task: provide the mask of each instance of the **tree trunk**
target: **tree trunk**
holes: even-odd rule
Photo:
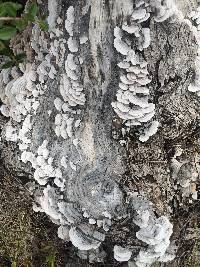
[[[59,226],[58,235],[65,241],[57,247],[65,254],[64,243],[71,258],[65,261],[66,266],[84,266],[88,263],[105,266],[161,266],[199,266],[199,205],[200,137],[199,132],[200,112],[199,91],[191,92],[188,88],[198,85],[198,71],[196,62],[198,50],[198,15],[189,16],[191,12],[197,9],[198,1],[180,0],[176,2],[166,0],[162,4],[157,1],[108,0],[62,1],[49,1],[49,32],[42,32],[37,25],[11,42],[13,47],[18,53],[24,46],[28,57],[27,62],[22,67],[1,71],[0,92],[2,102],[1,133],[1,161],[9,176],[17,177],[29,191],[35,201],[34,210],[45,212],[52,221]],[[41,10],[47,10],[46,0],[41,2]],[[54,236],[54,244],[58,240]],[[65,266],[64,262],[57,265]],[[167,259],[173,260],[170,264]]]

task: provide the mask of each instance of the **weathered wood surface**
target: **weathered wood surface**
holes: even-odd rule
[[[70,5],[75,6],[75,26],[74,35],[78,37],[83,33],[87,35],[89,40],[80,50],[80,55],[83,59],[81,79],[86,97],[86,102],[81,111],[82,124],[79,131],[74,134],[79,141],[78,150],[72,143],[71,139],[66,140],[56,137],[54,130],[55,125],[54,121],[57,112],[54,106],[55,97],[60,97],[59,87],[60,75],[63,71],[63,66],[57,69],[57,74],[54,80],[48,79],[47,83],[48,89],[40,100],[40,104],[36,116],[33,116],[33,128],[31,134],[31,151],[36,151],[44,140],[49,140],[48,148],[56,166],[60,165],[61,156],[64,156],[77,165],[77,172],[69,168],[62,173],[66,180],[66,187],[63,194],[66,199],[89,211],[92,217],[99,218],[104,208],[100,199],[105,197],[105,191],[109,195],[114,189],[119,190],[110,203],[104,199],[113,217],[125,214],[127,193],[137,191],[144,194],[153,204],[155,213],[159,216],[168,215],[175,229],[171,239],[176,241],[179,248],[179,256],[189,251],[188,245],[192,247],[198,238],[187,240],[187,228],[193,228],[199,225],[199,200],[191,200],[191,194],[183,196],[183,191],[178,182],[188,178],[194,172],[199,170],[197,159],[200,149],[199,125],[200,121],[200,102],[198,97],[187,89],[194,76],[194,65],[197,49],[192,31],[185,22],[167,22],[157,23],[151,18],[149,25],[151,32],[151,44],[144,52],[144,56],[148,64],[148,69],[152,79],[150,86],[151,100],[156,106],[156,118],[160,124],[158,132],[145,143],[139,141],[136,127],[122,137],[122,122],[113,111],[111,104],[115,99],[119,81],[119,69],[116,65],[119,61],[119,56],[113,45],[113,30],[115,26],[120,26],[133,11],[133,2],[129,0],[123,1],[81,0],[79,1],[64,1],[60,3],[61,13],[61,18],[65,20],[67,10]],[[131,219],[123,220],[115,219],[104,244],[104,250],[108,252],[106,266],[113,258],[111,247],[116,244],[133,247],[139,245],[132,230]],[[25,164],[20,161],[19,152],[17,146],[2,139],[2,148],[1,152],[3,163],[12,174],[19,176],[28,176],[31,180],[34,172],[30,164]],[[172,167],[172,159],[179,148],[183,149],[182,154],[176,158],[180,163],[185,164],[185,169],[174,177]],[[178,1],[177,4],[184,14],[196,6],[196,1]],[[97,195],[93,195],[92,190],[96,187],[102,188]],[[195,183],[197,190],[199,185],[199,177]],[[120,145],[120,140],[125,140],[125,145]],[[68,38],[67,34],[64,30],[64,37]],[[178,266],[184,266],[182,260]],[[47,113],[52,110],[51,116]],[[70,267],[78,265],[73,265],[66,265]]]

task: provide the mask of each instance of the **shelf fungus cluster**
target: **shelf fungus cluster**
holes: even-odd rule
[[[160,1],[146,1],[138,0],[135,4],[135,8],[128,21],[123,23],[121,28],[115,26],[114,33],[114,46],[117,52],[122,55],[122,61],[117,64],[120,69],[120,77],[119,88],[116,95],[117,101],[113,102],[112,106],[117,115],[122,119],[125,125],[129,128],[135,126],[139,126],[140,130],[139,129],[140,134],[139,139],[142,142],[146,142],[150,137],[156,133],[159,125],[158,121],[152,119],[155,117],[155,104],[149,102],[150,90],[149,84],[152,82],[148,70],[148,63],[143,56],[142,51],[150,46],[151,36],[150,29],[146,27],[146,23],[152,16],[156,22],[162,22],[167,19],[178,18],[178,19],[182,18],[182,14],[181,14],[172,0]]]
[[[175,0],[163,0],[165,1],[159,0],[150,0],[149,2],[151,6],[152,11],[154,15],[154,20],[157,22],[162,22],[169,19],[170,22],[179,21],[183,20],[184,18],[183,14],[182,13],[178,8],[175,2]]]
[[[9,119],[4,128],[2,136],[7,141],[16,142],[20,151],[17,155],[17,163],[21,167],[32,172],[34,181],[36,181],[34,210],[46,213],[54,223],[58,225],[58,236],[66,242],[70,241],[79,251],[79,255],[83,258],[89,257],[91,262],[104,260],[106,256],[102,244],[106,239],[106,235],[119,220],[124,219],[131,221],[133,228],[137,225],[139,229],[133,239],[137,237],[142,243],[139,254],[135,255],[134,248],[123,240],[123,244],[112,244],[113,252],[113,258],[120,262],[129,261],[130,266],[145,267],[156,261],[167,261],[173,259],[174,254],[170,244],[170,239],[172,232],[172,225],[166,216],[157,217],[153,211],[152,204],[139,194],[129,193],[132,197],[125,201],[124,186],[119,184],[123,170],[118,170],[124,165],[118,144],[113,145],[103,121],[106,112],[97,105],[98,101],[104,104],[105,95],[98,94],[85,113],[86,95],[85,83],[95,95],[87,79],[95,83],[94,72],[83,73],[83,67],[85,55],[82,50],[86,49],[87,36],[79,34],[80,22],[75,20],[79,11],[79,7],[68,6],[64,22],[59,16],[59,5],[57,1],[49,0],[49,33],[44,33],[37,25],[33,26],[31,40],[31,48],[34,53],[34,62],[22,64],[0,72],[0,96],[3,103],[0,108],[2,114]],[[138,125],[140,133],[139,140],[145,142],[156,133],[160,123],[154,119],[155,113],[155,104],[150,102],[150,88],[151,80],[148,70],[148,64],[143,55],[143,50],[150,46],[151,34],[147,24],[152,15],[156,21],[163,21],[178,14],[172,1],[148,1],[140,0],[135,2],[133,12],[121,28],[115,26],[114,33],[114,46],[122,60],[117,64],[120,70],[120,80],[115,102],[112,103],[113,109],[128,128]],[[109,106],[105,100],[105,105],[112,110],[109,98]],[[85,114],[85,123],[82,128],[82,119]],[[88,100],[92,92],[87,92]]]
[[[0,76],[0,91],[1,99],[3,103],[0,108],[3,115],[10,118],[9,122],[5,126],[5,140],[10,141],[17,142],[21,153],[20,160],[26,164],[29,163],[35,171],[34,172],[34,177],[37,182],[43,186],[47,184],[50,178],[54,178],[54,184],[63,190],[64,182],[60,165],[56,167],[54,162],[54,158],[50,156],[50,150],[46,146],[50,143],[42,136],[43,140],[40,140],[39,144],[33,146],[32,138],[34,139],[33,133],[34,129],[33,125],[37,118],[41,103],[49,93],[49,89],[47,83],[48,80],[55,80],[57,72],[56,68],[60,67],[64,64],[65,46],[66,41],[63,37],[63,31],[54,25],[59,25],[62,21],[59,17],[54,18],[49,20],[53,26],[49,34],[49,41],[47,34],[41,30],[37,25],[33,26],[31,40],[31,48],[34,52],[35,55],[33,63],[23,63],[18,66],[20,67],[14,67],[1,71]],[[60,161],[62,167],[67,166],[66,159],[63,155]],[[70,126],[71,121],[67,120],[68,127],[67,131],[70,136],[71,130]],[[75,170],[74,163],[70,161],[69,165]],[[75,126],[78,127],[80,123],[79,120],[75,121]],[[50,12],[49,17],[54,16],[54,12]],[[77,146],[77,141],[73,139],[73,144]],[[53,113],[49,109],[48,114]],[[57,122],[60,118],[56,118]]]
[[[136,234],[137,238],[147,244],[148,246],[140,249],[139,253],[136,257],[132,258],[129,264],[130,267],[134,266],[136,267],[151,266],[151,264],[158,261],[161,262],[165,262],[173,260],[175,256],[175,252],[176,248],[170,244],[170,238],[172,234],[173,230],[172,231],[173,226],[169,221],[167,217],[163,216],[157,218],[154,213],[152,208],[152,204],[142,196],[136,195],[132,199],[133,211],[134,209],[133,223],[140,227],[140,230]]]
[[[183,153],[183,149],[180,147],[176,147],[174,156],[171,160],[171,173],[172,177],[175,182],[175,188],[180,190],[182,194],[183,199],[186,197],[190,204],[191,203],[195,200],[199,199],[198,198],[197,182],[198,180],[198,156],[195,152],[194,154],[194,158],[193,162],[190,158],[185,157]]]
[[[1,97],[3,104],[0,109],[2,114],[7,117],[11,117],[15,122],[21,122],[24,116],[25,116],[32,111],[36,111],[38,107],[39,103],[36,99],[41,93],[40,88],[37,87],[34,82],[36,81],[37,75],[33,65],[28,64],[25,66],[21,65],[19,70],[17,67],[10,69],[2,70],[0,75]]]
[[[31,134],[32,124],[32,118],[37,115],[38,110],[40,106],[40,100],[44,95],[47,90],[46,82],[48,78],[54,79],[57,72],[53,64],[51,64],[53,54],[49,53],[46,40],[44,34],[36,24],[32,30],[31,48],[35,53],[35,61],[32,63],[21,63],[18,67],[14,67],[1,71],[0,76],[0,83],[1,91],[0,93],[3,104],[0,109],[2,114],[10,119],[6,127],[6,136],[7,140],[15,141],[19,141],[19,149],[23,152],[29,149],[31,143],[31,139],[26,137],[26,136]],[[16,133],[18,130],[18,135],[16,138]]]
[[[101,245],[105,239],[107,231],[102,227],[103,223],[102,218],[119,219],[110,207],[115,203],[119,203],[120,190],[118,189],[118,202],[113,196],[113,191],[106,193],[104,197],[108,199],[103,206],[99,206],[101,210],[93,208],[99,203],[94,201],[97,196],[93,196],[92,202],[83,197],[82,203],[76,204],[75,199],[72,198],[73,202],[68,203],[56,188],[47,185],[42,194],[37,197],[37,203],[40,205],[34,207],[34,211],[42,211],[49,215],[52,221],[57,224],[60,225],[58,229],[58,236],[65,241],[71,241],[73,245],[80,250],[79,256],[84,259],[86,255],[90,255],[90,250],[94,253],[97,258],[101,258],[103,252]],[[158,261],[163,262],[171,261],[175,256],[175,252],[176,248],[170,244],[170,239],[172,232],[172,226],[167,217],[163,216],[159,217],[155,216],[152,205],[146,198],[136,193],[131,193],[131,196],[128,201],[129,207],[129,212],[125,212],[123,216],[132,218],[132,224],[136,225],[140,228],[138,232],[136,232],[136,237],[146,245],[140,249],[139,254],[135,256],[134,249],[127,243],[127,247],[116,244],[113,248],[114,258],[120,262],[129,262],[129,266],[134,266],[138,267],[149,266],[153,263]],[[99,188],[100,182],[96,184]],[[122,208],[126,210],[126,205]],[[88,202],[91,206],[87,207]],[[85,208],[80,208],[85,205]],[[86,253],[87,250],[89,254]]]
[[[76,129],[80,126],[80,117],[81,111],[80,107],[84,106],[86,100],[85,95],[83,92],[83,86],[81,82],[81,65],[83,61],[81,57],[78,52],[79,52],[81,43],[79,39],[74,36],[74,31],[75,17],[74,13],[75,11],[73,6],[70,6],[67,11],[65,23],[65,29],[69,35],[69,37],[66,41],[68,48],[69,52],[65,61],[65,72],[62,74],[60,84],[60,93],[63,99],[57,98],[55,99],[54,104],[56,108],[60,113],[56,115],[55,120],[55,132],[58,137],[60,136],[65,139],[73,137],[74,142],[77,144],[77,138],[74,137]]]
[[[200,6],[199,6],[196,11],[192,11],[189,15],[189,17],[193,23],[192,28],[192,32],[193,30],[195,38],[198,46],[197,54],[195,62],[195,77],[193,81],[189,86],[188,89],[189,91],[197,94],[197,96],[200,96]]]
[[[117,64],[120,69],[120,79],[119,88],[116,95],[117,101],[113,102],[112,105],[117,115],[124,121],[125,125],[129,127],[134,126],[140,126],[152,120],[155,114],[155,104],[149,102],[149,97],[150,91],[148,86],[151,81],[147,67],[147,63],[142,54],[139,52],[149,47],[150,43],[150,29],[142,26],[144,21],[145,22],[149,19],[151,10],[149,4],[143,1],[139,1],[136,5],[136,7],[130,17],[130,23],[124,22],[121,28],[115,26],[114,33],[114,46],[117,52],[123,56],[123,60]],[[138,138],[143,142],[147,141],[152,134],[147,134],[148,130],[144,130],[147,131]]]

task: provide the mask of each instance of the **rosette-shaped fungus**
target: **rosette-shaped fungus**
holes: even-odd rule
[[[108,175],[105,174],[102,178],[102,172],[94,171],[90,173],[83,176],[77,180],[73,179],[69,181],[66,187],[66,193],[69,198],[74,201],[78,203],[83,208],[87,211],[92,218],[97,218],[102,217],[104,213],[113,214],[117,213],[118,209],[122,202],[122,193],[115,181]]]
[[[105,238],[105,235],[95,230],[96,229],[91,226],[89,228],[89,226],[85,224],[82,224],[77,227],[72,227],[69,232],[70,242],[71,240],[72,244],[81,250],[87,250],[94,249],[98,248],[101,244],[102,240],[103,242]]]

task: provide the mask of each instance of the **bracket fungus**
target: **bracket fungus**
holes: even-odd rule
[[[195,37],[196,42],[198,46],[196,59],[195,60],[195,77],[188,87],[188,90],[193,93],[196,93],[198,97],[199,96],[200,96],[200,58],[200,7],[198,7],[197,10],[193,11],[188,15],[189,17],[195,25],[190,25]]]
[[[148,20],[150,16],[150,12],[149,5],[146,1],[136,3],[136,7],[131,16],[131,24],[124,23],[121,30],[119,27],[115,27],[114,34],[115,37],[114,42],[114,46],[118,52],[125,56],[122,62],[118,63],[118,66],[123,74],[120,78],[119,88],[117,92],[117,101],[112,103],[112,106],[117,115],[123,120],[126,126],[130,127],[136,125],[140,125],[149,121],[154,117],[155,113],[155,105],[148,102],[149,90],[148,85],[151,81],[148,71],[147,67],[147,63],[141,54],[137,52],[137,48],[141,51],[149,47],[150,43],[150,28],[142,28],[142,22]],[[131,40],[133,40],[133,45],[129,46],[120,45],[123,37],[123,31],[131,35]],[[144,138],[139,138],[142,140],[147,141],[151,135],[154,135],[152,130],[149,135]],[[134,41],[136,41],[136,46],[132,48],[134,45]]]
[[[71,241],[83,258],[88,256],[91,262],[105,258],[101,245],[104,241],[107,233],[123,218],[129,218],[133,227],[137,231],[136,236],[142,243],[138,256],[130,245],[114,243],[114,258],[121,262],[130,260],[138,267],[148,266],[152,263],[158,261],[166,261],[173,258],[175,252],[170,252],[170,239],[172,232],[172,225],[166,216],[157,217],[153,211],[152,204],[138,193],[133,199],[125,199],[124,184],[119,184],[125,172],[123,159],[119,145],[109,139],[110,133],[106,128],[102,118],[110,120],[113,116],[112,111],[108,114],[103,108],[113,108],[117,116],[122,119],[124,125],[128,128],[137,126],[139,130],[139,141],[145,142],[157,132],[159,124],[154,118],[156,114],[156,105],[150,102],[153,87],[144,50],[149,48],[151,40],[151,34],[148,21],[152,18],[156,21],[162,21],[171,17],[178,16],[178,12],[174,8],[172,1],[137,0],[134,4],[134,10],[126,19],[120,27],[116,26],[114,30],[114,45],[118,59],[119,83],[115,101],[110,105],[112,99],[104,103],[104,98],[97,98],[94,103],[90,101],[94,95],[103,95],[105,90],[106,82],[99,81],[89,67],[92,59],[100,74],[100,65],[108,61],[97,62],[93,55],[93,44],[91,40],[91,33],[87,34],[84,29],[81,33],[77,29],[81,28],[77,21],[78,7],[69,6],[66,13],[65,22],[58,16],[59,10],[58,2],[49,0],[49,15],[48,20],[50,25],[48,38],[35,24],[32,30],[31,47],[35,55],[33,64],[25,63],[13,68],[0,71],[0,95],[3,104],[0,109],[3,115],[9,119],[4,128],[5,140],[18,143],[20,164],[26,167],[33,174],[33,178],[37,183],[37,187],[35,211],[45,212],[58,227],[58,236],[65,241]],[[197,69],[195,82],[188,87],[190,91],[199,92],[199,73]],[[195,65],[199,67],[199,57]],[[109,91],[109,98],[114,97]],[[99,76],[105,77],[107,73]],[[90,48],[92,53],[87,53]]]
[[[120,246],[115,245],[114,248],[114,257],[117,261],[122,262],[129,261],[131,257],[132,253],[131,251],[127,249]]]
[[[95,230],[94,230],[86,225],[83,224],[77,227],[72,227],[69,232],[70,240],[74,246],[81,250],[87,250],[96,249],[100,246],[102,241],[104,241],[105,237],[105,235]]]

